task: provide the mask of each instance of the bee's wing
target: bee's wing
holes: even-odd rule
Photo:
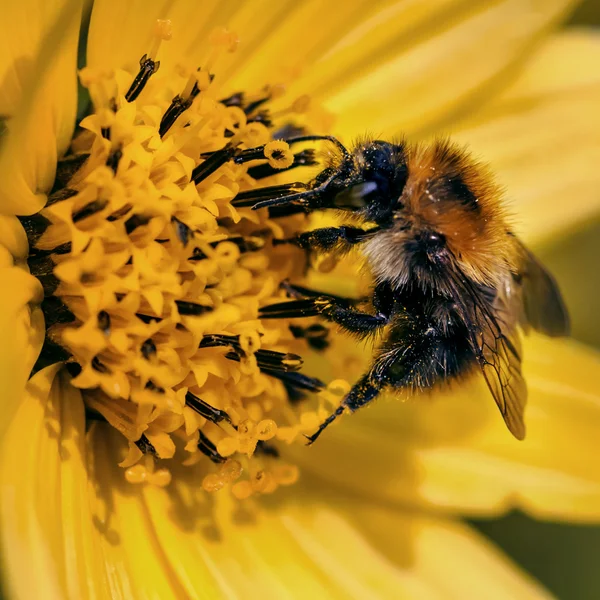
[[[530,325],[536,330],[553,337],[568,335],[570,326],[568,313],[558,286],[554,278],[525,246],[518,241],[521,257],[521,266],[518,274],[521,280],[523,309],[526,323]]]
[[[517,439],[522,440],[525,436],[525,426],[523,417],[527,396],[527,390],[525,381],[521,373],[521,357],[516,332],[512,338],[501,332],[494,324],[485,322],[484,331],[473,338],[473,342],[481,369],[489,389],[497,404],[508,428]]]
[[[517,439],[522,440],[525,436],[524,412],[527,396],[526,384],[521,372],[521,361],[520,346],[516,330],[504,323],[500,312],[496,315],[491,311],[490,304],[465,276],[454,277],[455,300],[461,312],[470,334],[470,342],[490,391],[510,431]]]

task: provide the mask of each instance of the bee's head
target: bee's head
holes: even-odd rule
[[[405,184],[393,208],[392,224],[385,228],[368,244],[367,251],[372,266],[378,278],[391,279],[403,284],[412,279],[426,287],[435,286],[447,269],[452,269],[482,283],[491,283],[503,275],[514,262],[514,245],[510,237],[501,203],[501,194],[486,168],[476,162],[463,150],[444,141],[440,141],[428,146],[410,148],[404,155],[407,167]]]
[[[394,213],[398,208],[399,201],[407,181],[408,173],[406,158],[405,143],[394,144],[378,140],[368,140],[357,144],[353,150],[352,157],[354,162],[351,178],[353,182],[349,185],[345,182],[342,189],[335,196],[333,202],[334,207],[354,212],[366,221],[374,222],[382,226],[391,224]]]

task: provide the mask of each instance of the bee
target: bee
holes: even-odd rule
[[[341,254],[356,246],[365,258],[374,284],[365,306],[353,301],[288,284],[287,291],[294,299],[262,307],[261,318],[292,318],[318,315],[360,339],[380,334],[370,367],[353,386],[337,408],[308,439],[311,445],[328,425],[346,410],[352,413],[372,401],[385,389],[414,394],[480,371],[510,431],[519,441],[525,437],[524,410],[528,391],[521,371],[520,329],[532,328],[554,337],[568,334],[569,318],[556,281],[511,231],[500,189],[486,166],[477,162],[466,150],[444,139],[424,145],[366,139],[348,150],[335,138],[305,135],[291,142],[327,139],[332,144],[325,167],[309,185],[274,186],[272,196],[252,203],[252,207],[282,211],[336,209],[348,215],[349,224],[312,230],[283,241],[311,251]]]

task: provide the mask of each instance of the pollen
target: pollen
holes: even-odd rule
[[[203,65],[161,64],[161,48],[173,37],[170,21],[158,21],[137,73],[84,68],[79,79],[89,91],[93,109],[81,122],[68,154],[59,164],[55,184],[44,211],[22,220],[32,248],[28,266],[45,289],[46,340],[36,370],[61,360],[84,397],[87,419],[96,426],[115,428],[129,447],[120,463],[126,480],[132,484],[170,485],[174,473],[193,465],[203,468],[201,487],[208,493],[228,488],[237,499],[268,493],[298,480],[298,469],[280,459],[280,449],[293,442],[304,443],[303,435],[318,422],[324,406],[338,402],[343,383],[327,388],[322,382],[301,372],[311,338],[284,320],[260,321],[258,308],[285,295],[281,284],[288,279],[301,280],[306,264],[305,251],[284,242],[304,228],[305,216],[301,211],[251,211],[247,198],[269,198],[303,184],[282,183],[282,173],[315,164],[313,148],[294,152],[290,131],[311,131],[309,97],[302,96],[277,113],[270,109],[271,102],[286,93],[277,81],[265,88],[226,94],[227,82],[219,78],[219,56],[237,50],[238,36],[222,28],[214,33]]]

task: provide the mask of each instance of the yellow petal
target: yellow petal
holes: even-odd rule
[[[34,307],[34,303],[40,303],[43,293],[39,281],[20,268],[11,266],[0,269],[0,279],[3,291],[0,297],[0,330],[2,334],[2,342],[0,346],[0,379],[2,387],[1,399],[2,403],[3,417],[0,421],[0,433],[9,422],[21,399],[25,384],[41,348],[45,330],[43,316],[40,309]]]
[[[88,485],[84,449],[85,428],[83,406],[79,392],[58,374],[58,365],[42,370],[30,381],[18,411],[3,439],[0,467],[1,532],[3,575],[11,598],[26,599],[32,598],[57,599],[69,598],[110,597],[99,569],[100,561],[98,545],[94,545],[93,524],[88,504]]]
[[[298,506],[288,508],[283,520],[311,555],[318,561],[329,558],[330,563],[322,562],[322,568],[348,579],[348,592],[364,598],[353,584],[352,577],[359,584],[362,577],[371,575],[374,587],[390,580],[389,569],[394,568],[395,584],[400,577],[403,583],[375,597],[437,598],[442,599],[482,598],[498,600],[502,598],[550,598],[549,594],[524,574],[486,540],[466,526],[449,519],[439,519],[382,507],[351,497],[325,495],[325,499],[308,509]],[[372,571],[374,553],[379,557],[379,570],[384,560],[388,570],[386,575]],[[319,490],[313,488],[308,493],[313,494]]]
[[[470,145],[477,154],[490,162],[501,184],[506,188],[509,205],[515,214],[516,229],[526,240],[536,244],[549,244],[600,213],[600,171],[597,166],[600,162],[600,77],[597,67],[600,57],[600,35],[591,30],[569,30],[551,38],[535,52],[520,75],[496,98],[472,112],[470,116],[454,127],[453,138]]]
[[[548,597],[494,549],[463,526],[447,521],[373,506],[367,502],[311,486],[295,488],[286,500],[241,507],[226,492],[209,497],[200,489],[197,469],[177,474],[172,485],[165,488],[128,484],[115,458],[127,447],[119,434],[100,424],[91,428],[86,443],[83,405],[79,394],[53,366],[35,375],[3,443],[0,465],[1,539],[5,578],[11,596],[18,599],[41,598],[235,598],[244,597],[289,598],[420,598],[436,600],[471,597],[503,599]]]
[[[532,334],[524,343],[524,373],[530,390],[526,413],[527,439],[520,443],[510,436],[484,383],[477,377],[451,392],[413,399],[404,403],[393,397],[379,399],[377,403],[343,419],[308,450],[292,448],[293,460],[325,480],[373,497],[466,514],[496,514],[513,507],[519,507],[538,517],[571,520],[600,521],[600,466],[595,458],[598,450],[597,432],[600,427],[600,358],[592,351],[567,340],[553,340]]]
[[[3,30],[0,39],[0,78],[3,87],[0,96],[0,114],[7,117],[8,134],[3,135],[0,156],[0,177],[2,181],[0,192],[0,212],[6,214],[30,214],[41,209],[45,201],[45,194],[52,186],[58,157],[68,147],[73,129],[76,111],[76,63],[78,32],[81,13],[81,0],[54,0],[50,2],[12,2],[3,9]]]
[[[160,598],[228,598],[247,597],[286,598],[412,598],[437,599],[475,597],[506,598],[546,598],[546,594],[489,545],[465,527],[447,521],[421,518],[391,510],[382,510],[359,500],[335,496],[320,488],[295,488],[289,495],[293,500],[245,507],[237,505],[227,493],[219,493],[209,498],[198,489],[198,477],[192,472],[176,474],[170,488],[122,486],[114,460],[106,453],[107,439],[97,429],[94,434],[98,483],[113,488],[110,525],[113,532],[113,542],[109,547],[104,540],[107,563],[122,566],[113,573],[113,588],[137,598],[152,590],[160,590]],[[460,548],[460,552],[441,560],[449,548]]]
[[[22,226],[15,216],[0,215],[0,244],[6,248],[11,256],[14,262],[23,263],[26,259],[29,252],[29,248],[26,234]]]
[[[404,39],[393,41],[398,53],[379,64],[375,57],[368,66],[363,65],[364,75],[353,80],[350,72],[346,78],[337,80],[325,96],[326,107],[340,116],[335,128],[346,136],[359,135],[367,131],[387,135],[400,131],[408,135],[430,129],[464,106],[489,95],[504,77],[523,61],[542,36],[563,17],[573,2],[566,0],[538,0],[526,3],[515,0],[505,0],[501,2],[472,2],[463,4],[451,12],[451,17],[444,15],[408,32]]]

